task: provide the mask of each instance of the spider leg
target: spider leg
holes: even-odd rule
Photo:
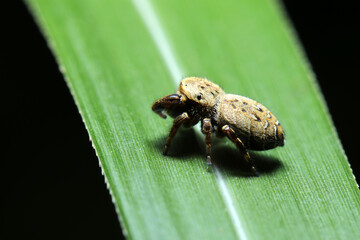
[[[211,133],[212,127],[211,120],[208,118],[204,118],[202,122],[202,133],[205,134],[206,148],[207,160],[207,164],[210,165],[212,164],[211,159],[211,155],[210,157],[211,151]]]
[[[255,176],[258,176],[258,173],[255,166],[254,162],[250,157],[249,153],[247,151],[245,146],[241,140],[242,139],[238,138],[234,130],[228,125],[224,125],[221,130],[222,130],[223,133],[233,142],[243,155],[245,159],[250,166],[252,171]]]
[[[173,124],[172,128],[171,129],[164,148],[163,155],[167,155],[168,149],[174,136],[176,135],[177,131],[182,124],[190,119],[187,113],[185,112],[175,118]]]

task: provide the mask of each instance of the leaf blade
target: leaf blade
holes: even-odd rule
[[[280,14],[271,1],[228,2],[223,5],[209,4],[204,12],[200,9],[205,4],[198,1],[197,5],[184,1],[180,4],[166,1],[157,1],[153,3],[185,75],[204,75],[220,83],[226,91],[249,95],[270,106],[285,126],[288,141],[285,148],[273,150],[260,156],[279,159],[285,165],[268,174],[264,173],[259,179],[243,178],[233,174],[229,167],[222,167],[224,182],[232,198],[232,202],[243,225],[247,238],[270,238],[276,234],[280,239],[291,237],[295,231],[298,238],[327,237],[335,236],[341,238],[357,236],[359,192],[355,183],[320,94],[308,69],[286,27]],[[239,236],[228,212],[229,206],[219,188],[219,182],[213,174],[206,172],[200,150],[182,160],[162,157],[159,148],[167,131],[163,121],[152,114],[148,105],[156,98],[174,91],[171,74],[135,8],[130,2],[109,1],[106,5],[95,1],[65,1],[56,4],[45,1],[28,1],[38,15],[44,19],[42,23],[49,37],[55,44],[54,49],[64,68],[70,87],[91,136],[116,206],[124,226],[130,238],[205,238],[212,239],[224,238],[233,239]],[[184,21],[184,15],[208,19],[221,9],[233,12],[224,19],[213,20],[214,29],[208,29],[201,20]],[[223,26],[234,22],[241,23],[248,18],[252,19],[253,27],[242,26],[235,32]],[[345,211],[337,221],[331,218],[339,215],[341,209]],[[294,76],[301,76],[299,81],[288,81]],[[318,160],[315,170],[310,158]],[[317,114],[305,115],[309,108]],[[265,5],[265,10],[260,11],[255,9]],[[336,202],[332,202],[331,196],[337,196]],[[264,30],[269,37],[262,39]],[[239,62],[243,66],[240,70],[236,67]],[[329,157],[332,167],[327,167]],[[298,121],[293,119],[304,119],[305,123]],[[346,226],[339,226],[345,222],[350,223]],[[329,186],[329,192],[322,192]],[[325,217],[322,212],[330,212]],[[300,97],[303,104],[297,103]],[[240,157],[235,153],[229,156]],[[117,14],[120,9],[124,15]],[[115,32],[118,27],[122,33]],[[250,38],[244,40],[243,34]],[[237,42],[244,46],[238,48]],[[282,71],[273,71],[282,67]],[[186,57],[191,56],[191,63]],[[318,149],[326,149],[325,153]],[[194,137],[192,133],[186,135]]]

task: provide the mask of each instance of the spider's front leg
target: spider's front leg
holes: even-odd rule
[[[211,151],[211,135],[212,127],[211,120],[208,118],[204,118],[202,122],[202,133],[205,134],[206,148],[207,160],[207,164],[210,165],[212,164],[211,159],[211,155],[210,157]]]
[[[166,143],[164,148],[163,155],[167,155],[168,149],[174,136],[176,135],[177,131],[181,125],[188,121],[190,119],[187,113],[185,112],[175,118]]]
[[[182,106],[183,104],[183,102],[181,96],[177,94],[170,94],[172,95],[168,95],[156,101],[152,106],[152,110],[160,116],[165,119],[166,119],[167,116],[162,112],[165,110],[167,110],[175,106]]]

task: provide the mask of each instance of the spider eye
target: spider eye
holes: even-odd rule
[[[201,95],[198,95],[197,98],[199,100],[201,100]]]

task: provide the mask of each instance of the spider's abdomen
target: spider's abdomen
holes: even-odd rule
[[[220,127],[220,128],[225,125],[229,125],[233,129],[244,144],[248,149],[257,150],[265,150],[284,145],[284,132],[282,127],[275,116],[263,105],[251,99],[242,96],[231,94],[224,94],[220,100],[217,111],[217,121]]]

